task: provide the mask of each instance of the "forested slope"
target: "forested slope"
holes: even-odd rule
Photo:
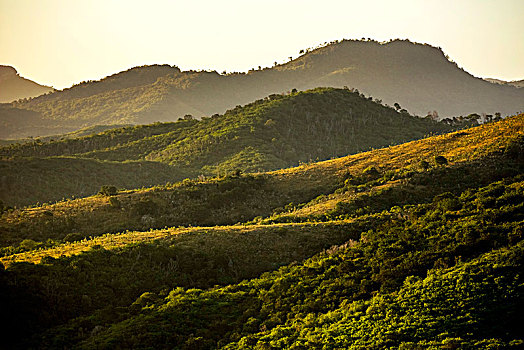
[[[272,95],[242,107],[238,107],[223,114],[200,120],[188,118],[172,123],[161,123],[108,130],[97,134],[74,138],[13,144],[0,148],[1,164],[3,173],[0,199],[11,205],[25,205],[93,194],[104,184],[128,188],[172,182],[188,177],[225,175],[235,172],[252,172],[273,170],[297,165],[302,163],[327,159],[417,139],[429,134],[449,132],[455,128],[445,123],[414,117],[372,101],[355,92],[344,89],[321,88],[302,92],[294,92],[287,95]],[[123,169],[133,164],[144,165],[132,176],[123,173]],[[163,171],[148,177],[148,169],[155,166]],[[29,185],[33,177],[37,183]],[[121,162],[137,161],[126,165]],[[84,164],[81,169],[75,164]]]
[[[246,174],[195,180],[147,189],[112,193],[21,210],[7,210],[0,219],[4,270],[0,270],[1,308],[10,319],[4,344],[18,348],[178,348],[182,349],[289,348],[463,348],[467,349],[520,348],[524,344],[521,330],[524,286],[522,279],[524,203],[524,114],[500,121],[451,133],[317,163],[260,174]]]

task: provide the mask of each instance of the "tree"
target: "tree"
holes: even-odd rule
[[[421,160],[419,164],[420,166],[423,170],[427,170],[428,169],[430,165],[427,161],[423,160]]]
[[[428,111],[427,116],[426,114],[426,118],[433,120],[438,120],[439,116],[437,111],[435,110],[433,111]]]
[[[115,186],[105,185],[103,186],[102,186],[99,192],[99,194],[106,196],[109,196],[116,195],[118,191],[116,187]]]
[[[398,112],[401,108],[401,107],[399,103],[397,102],[395,102],[394,105],[395,108]]]

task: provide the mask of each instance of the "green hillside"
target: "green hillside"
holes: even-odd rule
[[[99,314],[77,320],[52,332],[54,339],[66,339],[77,332],[81,324],[101,325],[101,331],[97,335],[76,338],[82,348],[168,346],[195,348],[335,348],[429,347],[441,347],[451,343],[458,348],[518,347],[522,342],[520,329],[523,288],[522,280],[523,246],[519,236],[515,237],[514,230],[522,230],[522,182],[517,182],[497,197],[490,193],[496,186],[465,194],[457,198],[456,208],[451,212],[439,203],[404,209],[411,219],[394,219],[395,211],[383,213],[390,216],[390,221],[364,233],[360,241],[333,247],[296,266],[287,266],[258,278],[225,287],[216,287],[208,290],[179,288],[166,293],[146,293],[108,322],[104,322],[104,315]],[[483,211],[488,207],[477,204],[480,199],[504,200],[517,197],[517,203],[491,211],[492,220]],[[439,217],[447,212],[455,216],[446,223]],[[483,229],[475,223],[482,219],[487,225]],[[504,225],[495,223],[504,216]]]
[[[399,104],[413,114],[424,116],[430,111],[437,111],[441,118],[464,116],[474,113],[512,115],[524,109],[524,90],[508,85],[495,84],[473,76],[457,66],[438,48],[402,40],[381,43],[373,41],[341,40],[303,52],[296,59],[268,68],[253,69],[246,73],[223,73],[200,71],[184,71],[168,65],[136,67],[97,81],[84,82],[67,89],[31,99],[11,103],[0,106],[0,138],[7,139],[45,136],[72,131],[81,128],[98,124],[146,124],[158,121],[174,121],[185,115],[190,114],[198,118],[224,112],[238,105],[243,105],[271,94],[288,92],[293,89],[306,90],[321,86],[341,88],[347,85],[390,105]],[[29,112],[34,114],[32,124],[16,122]],[[10,118],[14,114],[20,118]]]
[[[0,218],[2,262],[6,269],[0,271],[1,308],[10,319],[4,344],[13,348],[176,348],[185,349],[438,348],[477,349],[520,348],[524,342],[521,331],[524,284],[522,280],[524,201],[524,114],[498,122],[330,160],[259,174],[241,174],[195,180],[138,190],[125,191],[16,210],[7,210]]]
[[[275,95],[200,121],[188,117],[173,123],[162,123],[108,130],[100,133],[81,137],[15,144],[0,148],[0,156],[4,158],[0,163],[3,171],[0,200],[10,205],[25,205],[93,194],[104,184],[127,188],[177,181],[187,177],[226,175],[236,172],[257,172],[279,169],[313,161],[328,159],[417,139],[432,133],[443,133],[453,130],[449,125],[415,117],[394,110],[346,89],[320,88],[303,92],[295,92],[285,95]],[[145,166],[132,174],[122,174],[129,165],[121,164],[132,160]],[[154,166],[163,171],[153,173],[147,170]],[[36,186],[27,185],[33,178]]]
[[[5,205],[14,206],[35,205],[39,203],[53,202],[68,198],[91,196],[97,193],[102,186],[110,184],[119,188],[139,188],[174,182],[187,177],[188,173],[162,163],[146,161],[114,162],[68,157],[50,157],[45,159],[35,158],[23,158],[7,160],[0,160],[0,199]]]
[[[523,114],[502,121],[452,133],[318,163],[262,174],[231,175],[205,179],[185,180],[179,183],[147,189],[122,191],[113,196],[96,196],[12,211],[5,214],[0,222],[2,246],[13,246],[7,251],[16,251],[23,238],[43,243],[48,239],[61,240],[72,232],[81,238],[111,232],[186,225],[225,225],[248,221],[258,217],[264,222],[316,221],[356,214],[376,212],[397,204],[410,204],[429,201],[436,195],[485,185],[502,178],[519,174],[521,165],[519,157],[524,129]],[[446,166],[438,165],[434,159],[443,156],[448,162]],[[499,152],[508,149],[509,158]]]

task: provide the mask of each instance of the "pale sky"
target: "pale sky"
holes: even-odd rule
[[[22,76],[56,88],[64,88],[85,80],[95,80],[135,66],[147,64],[174,64],[183,70],[204,69],[223,71],[246,71],[254,67],[272,66],[275,61],[281,63],[291,56],[296,59],[300,50],[334,40],[370,38],[380,41],[398,38],[439,46],[461,67],[475,76],[514,80],[524,79],[524,0],[364,0],[356,1],[314,0],[274,0],[174,1],[152,0],[143,1],[121,0],[0,0],[0,64],[14,66]]]

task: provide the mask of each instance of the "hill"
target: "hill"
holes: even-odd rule
[[[373,200],[409,204],[409,198],[416,202],[449,190],[456,186],[463,189],[482,185],[505,176],[518,174],[521,164],[510,158],[511,166],[507,165],[504,157],[491,158],[505,149],[511,149],[512,154],[518,161],[524,127],[524,114],[499,122],[487,124],[474,128],[326,161],[262,174],[229,174],[225,176],[187,180],[178,183],[139,190],[126,190],[113,197],[96,196],[63,201],[34,208],[18,209],[5,216],[2,239],[9,245],[20,241],[20,236],[43,242],[48,238],[60,239],[72,232],[95,235],[109,232],[187,225],[204,225],[208,226],[232,224],[251,220],[256,217],[266,217],[269,222],[288,221],[286,211],[292,210],[292,221],[303,221],[304,211],[318,212],[322,215],[308,215],[305,220],[324,220],[323,215],[328,212],[336,213],[336,208],[343,213],[356,209],[346,204],[357,203],[356,207],[365,210],[381,210]],[[438,156],[446,157],[448,167],[441,168],[433,160]],[[428,160],[427,166],[420,163]],[[449,189],[444,185],[450,181]],[[276,217],[271,216],[275,210]],[[54,212],[60,215],[49,215]]]
[[[87,82],[64,90],[23,102],[11,104],[0,109],[0,120],[5,124],[6,113],[34,111],[36,120],[31,129],[15,124],[8,124],[4,130],[3,138],[15,138],[56,134],[59,127],[60,133],[95,124],[143,124],[159,121],[173,121],[189,113],[198,118],[219,113],[264,97],[271,94],[286,92],[293,89],[304,90],[322,86],[355,88],[390,105],[399,104],[413,114],[424,116],[430,111],[437,111],[441,118],[479,113],[511,115],[523,110],[524,90],[492,83],[472,76],[450,61],[439,48],[398,40],[387,43],[368,41],[343,40],[314,49],[308,50],[299,57],[286,63],[269,68],[254,69],[246,73],[221,74],[214,72],[180,71],[177,67],[163,66],[150,66],[138,67],[119,73],[96,82]]]
[[[42,95],[54,91],[54,89],[50,87],[41,85],[33,81],[19,76],[19,75],[15,68],[8,66],[0,65],[0,103],[6,103],[21,99],[26,99]]]
[[[518,324],[522,324],[523,294],[522,267],[523,257],[522,232],[524,197],[524,114],[456,132],[334,159],[261,174],[245,174],[194,180],[146,189],[110,193],[31,208],[6,211],[0,218],[2,254],[6,270],[0,270],[1,306],[10,321],[4,343],[13,348],[124,348],[179,348],[183,349],[290,348],[519,348],[524,341]]]
[[[198,120],[188,118],[172,123],[158,123],[142,126],[120,128],[78,138],[48,141],[35,140],[29,143],[11,145],[0,148],[2,174],[0,199],[11,205],[24,205],[95,193],[104,183],[126,188],[177,181],[187,177],[226,175],[236,172],[257,172],[279,169],[317,160],[323,160],[421,138],[428,134],[449,132],[455,127],[428,119],[420,119],[384,106],[357,93],[344,89],[320,88],[286,95],[272,95],[242,107],[238,106],[224,114]],[[129,161],[142,162],[144,169],[131,176],[122,174]],[[162,163],[163,172],[151,173],[152,162]],[[38,178],[38,183],[27,185],[34,178]]]
[[[89,135],[96,134],[106,130],[131,126],[130,124],[124,124],[122,125],[114,124],[112,125],[99,125],[91,126],[79,129],[69,133],[52,135],[44,137],[38,138],[38,142],[50,141],[68,139],[76,138]],[[32,143],[36,140],[33,138],[27,138],[25,139],[18,139],[4,140],[0,140],[0,146],[14,144]]]

